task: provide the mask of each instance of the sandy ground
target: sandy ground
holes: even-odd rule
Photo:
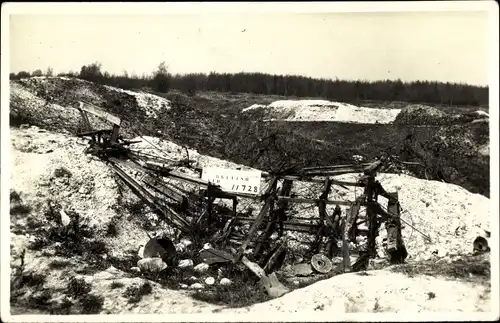
[[[438,277],[421,276],[409,277],[403,274],[389,272],[388,270],[369,271],[363,275],[355,273],[340,275],[317,283],[285,295],[278,299],[236,310],[236,312],[247,313],[261,313],[265,311],[276,311],[286,313],[299,313],[303,315],[309,312],[313,313],[319,311],[331,313],[388,312],[396,313],[441,312],[490,312],[489,287],[468,282],[461,282]]]
[[[367,108],[355,106],[350,104],[323,100],[280,100],[272,103],[267,106],[256,104],[242,110],[244,112],[256,109],[263,109],[265,112],[269,121],[276,120],[305,121],[334,121],[339,122],[362,123],[368,124],[373,123],[379,123],[383,124],[393,122],[401,110],[399,109],[387,109]]]
[[[125,287],[143,282],[141,278],[133,277],[115,268],[110,268],[93,274],[81,274],[93,287],[91,292],[106,297],[102,313],[210,313],[214,312],[231,313],[298,312],[302,313],[324,311],[344,313],[361,312],[489,311],[489,291],[486,285],[447,279],[439,277],[420,276],[410,277],[387,270],[371,271],[366,275],[350,274],[335,277],[292,292],[279,299],[239,309],[226,309],[222,306],[199,302],[190,297],[191,290],[170,290],[153,283],[153,293],[145,296],[138,304],[128,304],[122,294]],[[10,187],[19,193],[24,203],[32,205],[34,214],[42,211],[47,197],[60,201],[64,209],[78,211],[97,228],[103,226],[113,218],[119,216],[113,207],[116,203],[117,184],[108,167],[83,153],[84,143],[73,137],[48,132],[34,127],[24,129],[11,129],[11,154],[13,170]],[[403,175],[382,174],[379,179],[386,189],[399,191],[403,208],[411,212],[413,224],[432,237],[433,243],[427,244],[420,235],[407,226],[403,230],[411,260],[420,259],[444,258],[454,253],[471,253],[471,239],[475,234],[474,230],[489,225],[489,200],[483,196],[472,194],[457,186],[434,181],[426,181]],[[48,249],[43,255],[39,252],[28,252],[26,256],[27,269],[50,274],[45,286],[57,289],[61,287],[68,275],[67,269],[51,270],[47,266],[56,259]],[[126,221],[122,221],[123,234],[105,241],[115,255],[135,248],[146,239],[143,232]],[[11,246],[12,264],[18,263],[18,256],[31,237],[23,234],[11,234]],[[239,166],[189,151],[190,157],[196,160],[197,166],[213,165],[231,167]],[[185,158],[185,151],[175,144],[156,141],[172,159]],[[72,175],[69,181],[54,177],[54,169],[65,166]],[[355,193],[351,190],[343,191],[339,189],[332,192],[332,197],[352,198]],[[17,215],[11,219],[11,226],[24,226],[27,219]],[[77,259],[65,259],[70,262],[69,268],[85,268]],[[110,289],[111,281],[123,282],[124,288]],[[357,175],[350,174],[338,178],[346,180]]]

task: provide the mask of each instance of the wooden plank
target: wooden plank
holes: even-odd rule
[[[159,187],[147,182],[145,182],[145,185],[149,187],[155,191],[180,204],[182,204],[184,200],[184,198],[174,194],[171,194],[171,192],[167,190],[163,187]]]
[[[99,108],[92,104],[85,102],[80,102],[80,109],[81,109],[92,114],[108,121],[118,126],[120,126],[121,122],[121,119],[113,115],[103,111]]]
[[[144,168],[157,172],[163,177],[171,178],[176,180],[188,182],[192,184],[196,184],[201,186],[208,187],[208,182],[201,179],[186,175],[182,173],[164,167],[160,164],[152,162],[145,162],[147,163],[142,163]]]
[[[343,265],[343,269],[344,273],[349,272],[351,271],[350,254],[349,246],[347,236],[348,238],[348,229],[346,225],[347,222],[346,219],[342,219],[341,221],[342,235],[342,245]]]
[[[219,250],[212,248],[208,248],[210,249],[205,249],[200,252],[200,256],[203,260],[206,263],[210,265],[210,264],[217,263],[230,262],[234,261],[234,256],[227,252],[220,250]]]
[[[121,168],[114,164],[111,164],[111,166],[115,171],[125,182],[128,185],[142,197],[151,207],[155,208],[161,212],[166,218],[170,222],[177,226],[181,230],[185,232],[190,232],[190,228],[189,223],[174,210],[166,205],[159,205],[155,198],[152,194],[142,187],[125,172]]]
[[[332,169],[345,168],[363,168],[368,166],[372,164],[370,163],[361,163],[359,164],[354,164],[336,165],[324,166],[314,167],[310,167],[302,168],[301,171],[318,170]]]
[[[78,110],[80,111],[83,121],[85,127],[87,131],[91,131],[92,129],[90,122],[87,115],[82,108],[83,103],[81,102],[79,102],[79,105]]]
[[[270,184],[265,193],[265,195],[269,195],[266,200],[262,208],[254,222],[247,235],[247,237],[239,249],[236,258],[237,261],[242,256],[244,251],[256,233],[259,226],[263,221],[265,216],[268,212],[271,205],[274,201],[275,196],[271,192],[275,191],[278,179],[279,178],[275,177],[271,180]]]
[[[330,175],[311,175],[307,174],[309,175],[281,175],[280,178],[294,181],[298,181],[316,183],[324,183],[324,179],[316,177],[326,177]],[[336,185],[353,186],[359,186],[358,182],[353,182],[343,181],[332,179],[332,183]],[[271,177],[271,175],[270,174],[262,173],[262,177],[265,178]]]
[[[353,202],[349,201],[326,200],[324,201],[320,199],[316,199],[298,198],[294,198],[282,196],[278,196],[277,199],[280,200],[285,200],[296,203],[315,204],[319,202],[323,202],[326,204],[337,204],[342,205],[349,206],[353,204]]]
[[[350,170],[345,170],[341,169],[339,170],[335,170],[319,172],[311,172],[303,174],[306,176],[336,176],[346,174],[355,173],[359,173],[361,172]]]
[[[276,262],[278,258],[281,254],[286,248],[286,241],[283,241],[272,255],[268,261],[263,269],[264,269],[264,272],[269,272],[269,269],[273,267],[273,266]]]
[[[142,180],[143,182],[147,184],[156,186],[162,193],[168,196],[172,196],[174,199],[182,202],[183,199],[187,199],[187,195],[180,191],[174,186],[168,183],[166,183],[148,174],[146,174],[146,175]]]
[[[265,277],[266,277],[265,271],[257,264],[251,261],[247,258],[244,255],[241,260],[242,263],[248,268],[256,275],[260,278]]]
[[[272,234],[274,230],[275,225],[279,220],[280,212],[283,212],[287,205],[287,201],[278,201],[278,209],[273,213],[273,203],[271,203],[269,220],[263,235],[261,238],[255,249],[254,256],[257,257],[262,249],[264,243],[269,239]],[[280,194],[285,196],[289,195],[292,187],[293,181],[284,179]]]
[[[241,255],[244,251],[256,233],[258,228],[263,221],[265,217],[266,213],[267,214],[271,204],[274,198],[271,194],[267,199],[265,203],[254,222],[247,235],[247,236],[239,250],[238,254]]]

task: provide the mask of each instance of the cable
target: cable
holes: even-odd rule
[[[424,237],[430,242],[432,242],[431,238],[430,237],[419,230],[413,225],[409,223],[405,220],[398,216],[393,214],[386,209],[381,204],[377,203],[382,209],[392,217],[397,219],[398,218],[419,233]],[[411,215],[408,211],[405,212],[409,213]]]

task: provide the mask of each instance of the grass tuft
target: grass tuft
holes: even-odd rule
[[[128,303],[137,303],[141,301],[142,297],[146,295],[151,294],[153,289],[150,283],[149,282],[145,282],[140,286],[135,286],[137,285],[130,286],[124,291],[123,296],[124,297],[128,299]]]

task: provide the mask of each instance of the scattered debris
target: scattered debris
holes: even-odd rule
[[[178,267],[183,268],[189,267],[193,267],[194,265],[194,264],[193,260],[189,259],[182,259],[184,260],[180,260],[178,264]]]
[[[162,271],[168,267],[166,263],[160,258],[143,258],[145,259],[141,259],[137,262],[137,266],[141,271],[145,272],[149,271],[150,272],[154,272],[154,273]]]
[[[67,213],[63,211],[65,210],[61,210],[60,213],[61,218],[61,222],[63,226],[67,226],[69,225],[71,221],[70,217],[66,214]]]
[[[198,272],[204,272],[208,270],[209,269],[209,265],[205,263],[199,263],[201,264],[196,265],[193,269]]]
[[[321,273],[325,274],[331,271],[333,267],[332,261],[328,258],[322,254],[317,254],[312,257],[311,262],[312,267],[318,272]]]
[[[226,278],[222,278],[220,281],[220,285],[227,286],[228,286],[232,284],[232,281],[230,279]]]
[[[195,283],[191,285],[188,287],[191,289],[202,289],[205,287],[200,283]]]
[[[299,263],[301,264],[296,264],[292,266],[292,271],[295,276],[297,276],[302,277],[311,275],[313,272],[313,270],[311,264],[307,263]]]

